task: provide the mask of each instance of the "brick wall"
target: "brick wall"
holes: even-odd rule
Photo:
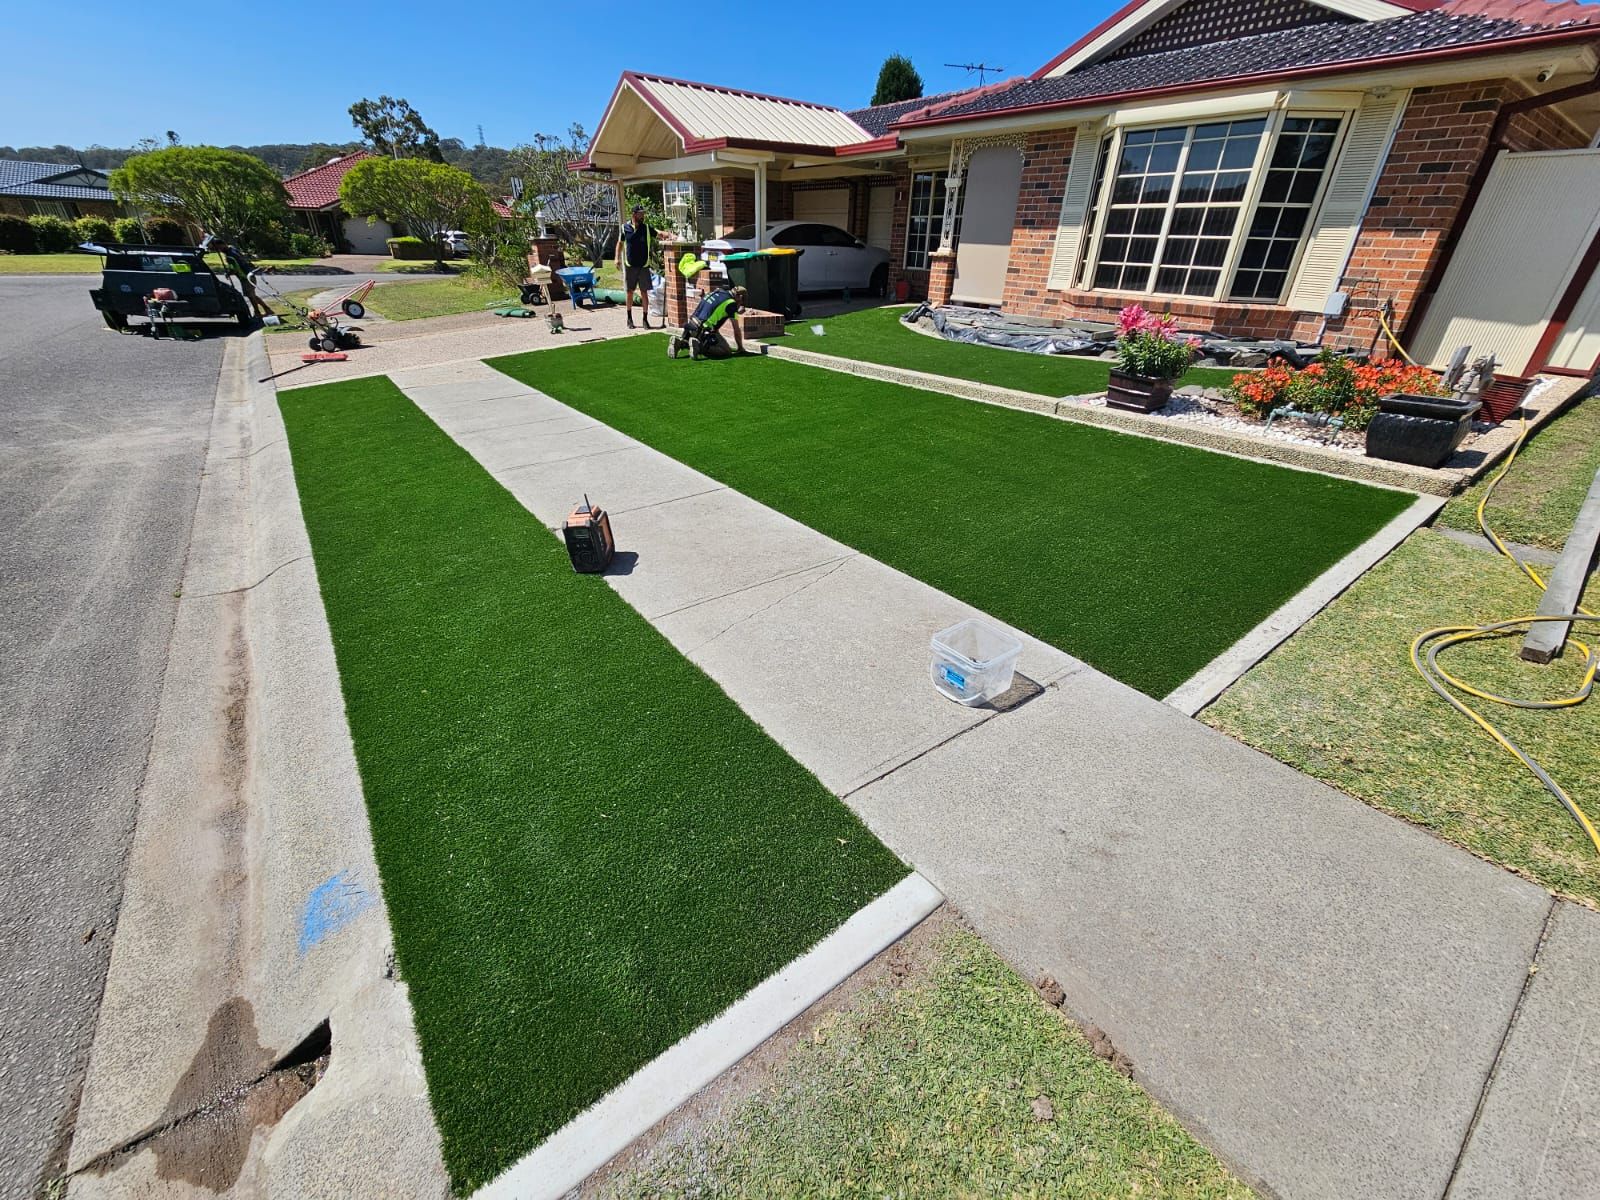
[[[1485,153],[1500,104],[1528,93],[1514,80],[1418,88],[1409,101],[1343,281],[1354,302],[1344,317],[1328,322],[1328,343],[1377,348],[1381,338],[1373,305],[1385,297],[1393,299],[1402,327],[1466,198],[1470,180]],[[1027,143],[1004,300],[1005,311],[1064,319],[1111,319],[1124,304],[1152,302],[1145,296],[1089,291],[1052,291],[1046,285],[1067,169],[1073,149],[1071,131],[1047,131],[1034,134]],[[1322,319],[1319,313],[1299,313],[1283,306],[1197,301],[1170,301],[1170,310],[1186,324],[1249,336],[1315,340]],[[1569,148],[1586,144],[1583,134],[1549,111],[1537,110],[1510,122],[1509,138],[1518,150]]]

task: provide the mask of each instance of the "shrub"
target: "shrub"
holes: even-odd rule
[[[290,234],[290,247],[292,254],[298,257],[325,257],[332,253],[332,249],[324,238],[316,234],[305,231],[295,231]]]
[[[146,241],[142,224],[136,217],[121,217],[112,221],[113,237],[116,242],[124,244],[139,244]]]
[[[1119,317],[1119,334],[1116,348],[1118,356],[1117,369],[1128,374],[1164,380],[1175,380],[1182,376],[1193,362],[1198,340],[1177,333],[1175,320],[1169,316],[1157,317],[1138,305],[1129,305],[1122,310]]]
[[[62,253],[70,250],[75,243],[74,236],[74,229],[71,223],[59,217],[37,214],[28,218],[28,222],[33,228],[37,253]]]
[[[1298,372],[1283,364],[1273,364],[1259,372],[1236,375],[1226,392],[1246,415],[1259,417],[1286,403],[1300,411],[1325,413],[1340,417],[1348,430],[1364,430],[1376,413],[1378,398],[1399,392],[1435,396],[1448,394],[1436,373],[1424,367],[1414,366],[1392,358],[1373,364],[1361,364],[1325,349],[1314,362]]]
[[[144,228],[149,243],[160,245],[185,246],[190,243],[187,227],[178,221],[163,217],[154,217],[145,221]]]
[[[416,260],[431,259],[434,255],[421,239],[412,235],[386,239],[386,244],[392,257],[401,260]]]
[[[74,222],[74,236],[77,243],[90,242],[101,244],[116,240],[111,222],[105,218],[96,216],[84,216]]]
[[[27,254],[35,252],[36,246],[35,232],[32,225],[22,217],[6,214],[0,214],[0,251],[15,254]]]

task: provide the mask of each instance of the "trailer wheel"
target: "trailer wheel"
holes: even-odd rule
[[[102,315],[105,323],[111,330],[121,333],[128,329],[127,317],[123,314],[115,312],[109,309],[102,309]]]
[[[344,301],[341,306],[344,313],[352,319],[358,320],[363,318],[366,311],[364,305],[358,301],[352,299]]]

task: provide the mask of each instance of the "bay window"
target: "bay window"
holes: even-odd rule
[[[945,174],[941,172],[920,172],[913,175],[906,233],[905,268],[913,270],[926,270],[929,265],[929,255],[940,246],[942,225],[946,204]],[[953,236],[959,236],[960,208],[958,204],[954,219]]]
[[[1086,252],[1082,257],[1078,285],[1118,292],[1211,299],[1230,298],[1275,303],[1281,298],[1307,232],[1332,158],[1342,121],[1340,117],[1269,114],[1162,127],[1125,128],[1108,135],[1101,144],[1085,227]]]

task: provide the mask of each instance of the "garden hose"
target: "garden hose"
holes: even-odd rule
[[[1386,300],[1377,310],[1378,318],[1381,328],[1396,351],[1410,366],[1420,366],[1401,346],[1388,321],[1389,304]],[[1481,508],[1480,510],[1480,524],[1481,522]]]
[[[1437,661],[1441,651],[1473,640],[1502,638],[1511,630],[1542,622],[1579,622],[1600,619],[1581,605],[1571,614],[1522,616],[1480,625],[1441,626],[1421,632],[1411,644],[1411,663],[1430,687],[1458,711],[1464,714],[1528,769],[1568,812],[1600,854],[1600,832],[1578,803],[1557,783],[1539,763],[1482,714],[1459,698],[1451,689],[1477,699],[1514,708],[1540,710],[1571,708],[1586,701],[1592,692],[1600,659],[1595,649],[1571,636],[1568,641],[1584,655],[1584,677],[1578,690],[1570,695],[1548,700],[1529,700],[1506,696],[1476,688],[1448,672]],[[1496,487],[1508,473],[1532,431],[1523,416],[1520,433],[1504,465],[1489,483],[1476,509],[1477,524],[1486,538],[1543,592],[1548,586],[1535,569],[1518,557],[1485,520],[1485,509]],[[1389,325],[1379,313],[1386,333]]]

